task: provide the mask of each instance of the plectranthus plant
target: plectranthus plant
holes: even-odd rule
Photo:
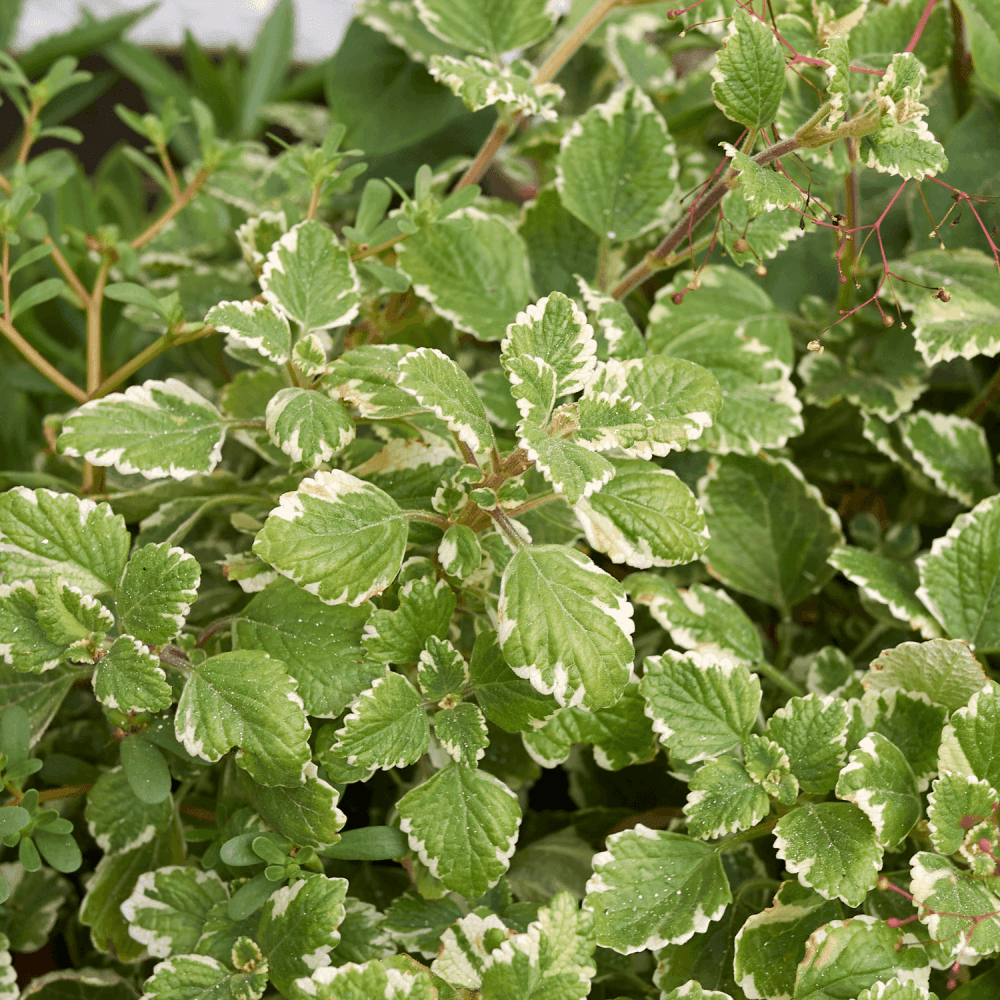
[[[996,243],[1000,16],[972,0],[702,2],[681,10],[645,0],[363,0],[341,49],[324,67],[327,107],[280,94],[292,7],[279,3],[245,69],[185,50],[200,95],[155,57],[121,41],[101,42],[112,63],[148,82],[151,112],[119,114],[149,145],[118,157],[115,169],[156,191],[147,214],[125,220],[110,194],[74,223],[90,181],[64,149],[33,155],[36,140],[79,138],[48,108],[92,80],[67,54],[42,74],[0,55],[0,83],[25,122],[15,162],[0,173],[0,265],[5,343],[51,383],[37,456],[5,475],[0,504],[0,999],[571,1000],[976,1000],[997,995],[1000,937],[1000,503],[994,483],[1000,343],[1000,259]],[[18,989],[19,956],[49,948],[60,966]]]

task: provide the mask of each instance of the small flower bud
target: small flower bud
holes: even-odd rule
[[[885,315],[882,319],[882,323],[885,328],[889,328],[895,325],[895,320],[892,316]]]
[[[825,349],[819,340],[816,339],[811,341],[807,345],[807,350],[821,355]]]
[[[744,254],[750,251],[750,247],[749,242],[743,237],[739,237],[734,241],[733,248],[734,252]]]
[[[755,269],[756,275],[761,278],[766,276],[768,272],[767,268],[764,264],[760,263]]]
[[[951,294],[949,290],[941,286],[934,294],[933,297],[941,301],[946,303],[951,300]]]
[[[678,305],[682,304],[684,296],[684,292],[674,292],[670,297],[673,304]]]

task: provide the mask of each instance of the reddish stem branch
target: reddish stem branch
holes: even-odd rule
[[[934,9],[937,0],[928,0],[924,10],[911,38],[904,51],[910,53],[914,51],[924,31]]]
[[[731,188],[724,178],[691,206],[685,217],[640,264],[627,274],[611,293],[615,299],[620,299],[642,283],[669,258],[686,237],[690,239],[695,229],[721,201]],[[758,165],[764,166],[799,148],[799,141],[793,138],[770,147],[753,158]]]

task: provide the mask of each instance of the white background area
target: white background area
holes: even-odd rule
[[[245,50],[250,48],[262,23],[278,0],[162,0],[158,9],[139,22],[125,37],[139,44],[178,45],[182,42],[185,29],[189,29],[200,44],[210,48],[223,48],[233,44]],[[299,61],[320,61],[335,52],[353,13],[354,0],[295,0],[296,17],[294,58]],[[40,39],[69,29],[80,20],[80,0],[25,0],[13,49],[20,52]],[[101,19],[145,6],[142,0],[88,0],[84,5],[92,14]]]

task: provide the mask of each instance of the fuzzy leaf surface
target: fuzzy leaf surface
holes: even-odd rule
[[[182,480],[211,472],[219,462],[226,431],[225,420],[215,405],[179,380],[171,378],[164,381],[152,380],[86,403],[65,420],[57,444],[59,451],[67,456],[80,457],[96,466],[113,466],[124,475],[138,473],[149,479],[171,478]]]
[[[681,943],[706,930],[712,921],[719,919],[733,898],[717,848],[683,835],[650,829],[639,823],[635,828],[610,836],[607,841],[608,849],[593,858],[594,875],[587,884],[586,907],[594,911],[598,944],[624,954]]]
[[[295,693],[295,680],[288,675],[283,664],[259,650],[236,650],[211,657],[192,670],[179,700],[175,722],[177,737],[192,755],[214,763],[234,747],[240,747],[237,760],[256,780],[265,785],[298,784],[303,781],[303,767],[310,757],[307,741],[309,729],[301,699]]]
[[[649,97],[636,87],[617,91],[606,103],[591,108],[579,119],[563,140],[558,159],[556,183],[564,206],[595,232],[613,241],[630,240],[666,222],[672,208],[678,168],[673,141]]]
[[[479,896],[498,881],[507,869],[516,843],[522,813],[516,797],[502,781],[485,772],[454,763],[437,772],[430,780],[406,793],[396,804],[401,818],[400,828],[407,834],[411,848],[433,875],[453,891],[469,897]]]
[[[797,468],[783,460],[729,455],[718,459],[701,486],[701,496],[711,539],[704,559],[711,573],[727,585],[764,601],[785,613],[827,583],[833,571],[826,563],[831,551],[844,541],[837,515],[824,504],[818,489],[807,483]]]
[[[630,672],[633,653],[631,638],[633,632],[632,609],[620,584],[577,551],[563,546],[538,545],[518,551],[507,565],[502,578],[498,614],[499,641],[505,659],[517,675],[526,679],[542,694],[552,694],[561,706],[581,704],[592,710],[612,705],[622,694]]]
[[[303,480],[295,492],[284,493],[254,542],[253,550],[262,559],[327,604],[349,604],[355,608],[388,587],[397,574],[406,544],[407,524],[397,504],[384,491],[340,470],[317,472],[313,478]]]

